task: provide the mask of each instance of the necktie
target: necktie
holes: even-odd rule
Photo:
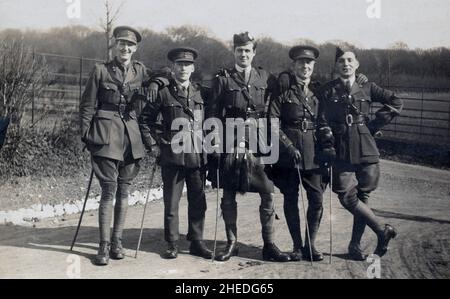
[[[346,81],[345,83],[345,87],[348,94],[352,93],[351,92],[351,85],[350,81]]]
[[[250,76],[250,72],[244,71],[244,79],[246,84],[248,84]]]

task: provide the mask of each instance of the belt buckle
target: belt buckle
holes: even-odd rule
[[[346,124],[350,127],[352,126],[354,122],[353,115],[349,114],[346,116]]]
[[[306,133],[308,129],[308,123],[306,119],[304,119],[301,124],[301,128],[304,133]]]

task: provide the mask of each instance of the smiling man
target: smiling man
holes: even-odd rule
[[[274,187],[265,172],[265,166],[259,162],[260,153],[250,151],[248,147],[250,138],[259,138],[259,136],[249,136],[256,131],[246,131],[243,139],[230,138],[234,140],[225,140],[224,135],[218,138],[226,144],[223,148],[234,148],[234,153],[221,154],[220,160],[221,180],[224,193],[221,204],[226,233],[228,242],[226,248],[215,257],[220,261],[226,261],[237,255],[239,250],[237,240],[237,209],[236,194],[248,192],[259,193],[261,198],[261,204],[259,210],[260,219],[264,244],[262,255],[264,260],[286,262],[290,260],[289,255],[280,251],[274,243],[274,232],[273,223],[275,216],[273,197]],[[251,67],[256,53],[257,43],[249,32],[234,35],[234,51],[235,65],[232,69],[221,72],[214,81],[212,95],[208,106],[208,117],[215,117],[228,124],[227,119],[238,119],[249,121],[266,118],[266,107],[269,96],[273,93],[276,79],[263,69]],[[238,126],[229,128],[233,130],[239,130]]]
[[[169,79],[169,84],[160,90],[155,101],[147,104],[139,120],[145,145],[151,151],[153,138],[160,148],[163,186],[164,210],[164,233],[167,244],[167,250],[161,255],[167,259],[175,259],[178,255],[179,225],[179,204],[185,181],[187,186],[188,214],[188,231],[187,238],[190,242],[190,254],[208,259],[212,258],[212,253],[203,242],[203,234],[206,208],[205,185],[205,171],[206,157],[201,150],[195,148],[195,139],[202,135],[202,120],[204,112],[204,104],[199,87],[189,81],[195,69],[194,63],[198,55],[197,50],[187,47],[181,47],[169,51],[168,58],[172,63],[173,77]],[[183,136],[183,143],[188,143],[192,146],[186,146],[180,153],[174,150],[179,135]],[[189,130],[175,129],[175,122],[188,124]],[[162,131],[159,122],[160,114],[162,118]]]
[[[107,265],[110,257],[114,259],[124,259],[124,253],[122,246],[122,234],[127,211],[129,191],[132,182],[139,172],[139,160],[145,156],[145,151],[137,121],[134,97],[140,90],[143,82],[146,77],[146,70],[144,64],[131,60],[141,40],[141,34],[135,29],[127,26],[116,27],[113,33],[115,38],[115,58],[109,62],[96,65],[86,85],[80,104],[80,116],[82,140],[86,145],[91,154],[92,166],[95,174],[99,181],[102,190],[99,211],[100,246],[94,261],[95,265]],[[112,236],[110,230],[114,197],[116,201],[114,211],[114,222]]]
[[[272,168],[273,181],[284,196],[284,211],[289,230],[293,241],[293,251],[290,258],[294,261],[299,261],[303,257],[308,260],[319,261],[323,260],[323,254],[316,249],[315,242],[323,212],[323,193],[326,187],[322,175],[327,172],[319,165],[316,155],[317,151],[315,137],[317,122],[317,115],[319,102],[315,94],[318,84],[311,82],[316,61],[319,56],[319,50],[311,46],[296,46],[290,50],[289,55],[292,60],[293,77],[290,88],[273,99],[269,107],[269,119],[280,118],[281,128],[279,132],[280,146],[280,160]],[[307,216],[308,225],[310,238],[306,238],[306,243],[304,248],[301,234],[298,204],[300,183],[305,188],[309,202]],[[300,179],[298,170],[300,170]],[[311,253],[309,249],[311,244]]]
[[[392,92],[382,88],[371,82],[357,84],[355,74],[360,65],[354,49],[337,47],[335,65],[339,78],[324,85],[319,94],[320,103],[319,108],[319,134],[328,135],[331,131],[334,136],[334,142],[328,142],[320,146],[329,153],[335,153],[335,158],[333,170],[333,191],[338,194],[341,203],[354,217],[352,237],[348,247],[350,259],[359,260],[365,260],[367,256],[362,250],[360,244],[366,225],[370,227],[377,235],[378,242],[374,253],[382,257],[387,251],[390,240],[396,236],[396,232],[390,224],[383,225],[370,208],[368,204],[370,193],[377,188],[380,176],[379,153],[373,136],[384,126],[392,121],[392,119],[400,114],[403,104],[401,100]],[[371,107],[373,102],[379,102],[384,106],[375,113],[375,118],[370,120]],[[319,136],[319,140],[330,140]],[[333,154],[328,156],[333,158]]]

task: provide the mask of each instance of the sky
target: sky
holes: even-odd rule
[[[310,39],[319,43],[335,40],[344,40],[364,48],[386,48],[398,41],[403,41],[411,48],[419,48],[450,47],[450,0],[222,0],[125,0],[116,26],[124,24],[149,29],[160,32],[171,26],[190,25],[203,27],[215,37],[223,41],[230,41],[234,33],[249,31],[256,37],[269,36],[280,42],[291,45],[300,39]],[[83,25],[99,29],[100,19],[104,14],[104,0],[0,0],[0,28],[39,29],[71,25]],[[112,3],[120,4],[121,0],[111,0]],[[79,16],[73,8],[80,7]]]

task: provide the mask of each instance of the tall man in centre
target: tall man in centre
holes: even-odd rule
[[[220,185],[224,190],[221,206],[228,241],[225,249],[216,256],[217,261],[228,261],[230,257],[238,255],[237,230],[237,207],[236,196],[237,192],[243,193],[248,192],[260,194],[261,202],[259,210],[262,229],[262,237],[264,242],[263,253],[263,260],[286,262],[290,260],[290,256],[280,251],[274,243],[274,231],[273,224],[275,216],[273,197],[273,183],[269,180],[259,159],[260,153],[249,150],[250,140],[256,137],[251,135],[258,132],[245,129],[245,135],[231,140],[225,140],[223,135],[217,139],[222,149],[233,148],[234,152],[220,155],[218,164],[221,171],[222,180]],[[212,95],[208,103],[207,116],[217,118],[228,124],[227,119],[240,119],[246,121],[262,119],[266,117],[266,106],[269,97],[276,85],[276,79],[263,69],[252,67],[252,62],[256,54],[257,43],[249,32],[234,35],[234,48],[235,66],[231,69],[221,71],[214,80]]]
[[[195,49],[185,47],[171,50],[168,54],[168,58],[172,63],[172,70],[173,76],[169,81],[169,85],[161,89],[155,102],[148,103],[143,112],[140,121],[140,125],[144,143],[147,149],[152,150],[152,138],[155,139],[161,150],[161,158],[164,206],[164,227],[165,239],[168,244],[167,250],[163,253],[163,257],[169,259],[177,258],[178,253],[179,227],[179,203],[185,181],[187,185],[188,213],[188,232],[187,239],[191,241],[190,254],[208,259],[212,258],[212,253],[203,242],[203,235],[206,206],[206,200],[204,188],[206,158],[201,147],[196,146],[199,142],[198,138],[202,139],[202,122],[204,111],[204,103],[198,88],[190,82],[191,75],[195,70],[194,62],[198,55]],[[163,116],[161,124],[158,117]]]

